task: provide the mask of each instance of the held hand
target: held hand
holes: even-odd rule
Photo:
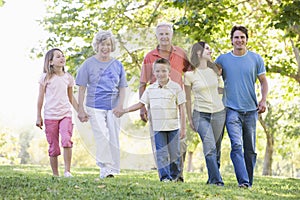
[[[266,110],[267,105],[266,107],[266,101],[261,100],[258,105],[257,110],[258,113],[260,114],[265,112]]]
[[[186,135],[186,130],[184,129],[180,129],[180,139],[184,139]]]
[[[124,109],[116,107],[116,108],[113,109],[113,112],[115,116],[119,118],[125,113]]]
[[[140,116],[142,121],[147,122],[148,120],[148,114],[146,109],[144,105],[140,110]]]
[[[194,122],[190,122],[189,124],[191,129],[196,132],[197,132],[197,131],[194,126],[193,123]]]
[[[87,122],[89,117],[88,116],[86,112],[84,111],[79,111],[78,114],[78,119],[82,122]]]
[[[188,118],[189,125],[192,130],[196,132],[197,132],[197,131],[193,123],[193,122],[192,118]]]

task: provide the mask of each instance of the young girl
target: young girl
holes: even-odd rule
[[[41,114],[43,103],[45,97],[44,114],[45,132],[49,147],[48,151],[50,158],[50,164],[53,172],[53,176],[59,176],[58,167],[58,161],[57,156],[61,155],[59,143],[59,132],[61,135],[61,143],[64,149],[63,155],[64,155],[65,170],[64,175],[66,177],[72,177],[70,170],[73,142],[71,141],[73,125],[72,122],[72,116],[71,103],[75,110],[78,111],[78,105],[73,95],[74,78],[68,73],[64,69],[66,61],[63,52],[57,48],[53,48],[47,52],[45,57],[43,73],[39,81],[39,93],[37,105],[37,117],[36,126],[42,129],[43,121]]]

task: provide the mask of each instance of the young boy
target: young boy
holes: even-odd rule
[[[184,108],[186,100],[184,92],[180,86],[180,85],[170,79],[169,76],[171,67],[170,63],[167,59],[159,58],[153,64],[153,73],[156,79],[156,82],[152,84],[146,89],[141,98],[140,102],[122,110],[115,109],[113,112],[117,117],[121,117],[125,113],[136,111],[148,103],[150,107],[150,113],[154,134],[154,138],[156,150],[156,156],[160,181],[175,181],[179,178],[180,172],[180,138],[185,138],[185,115]]]

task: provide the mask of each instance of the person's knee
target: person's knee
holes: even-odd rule
[[[233,152],[236,151],[243,151],[243,144],[239,142],[234,142],[236,143],[232,143],[231,148]]]
[[[72,148],[73,144],[72,140],[71,142],[71,137],[65,137],[67,138],[63,138],[61,142],[62,143],[62,147],[67,148]]]
[[[61,154],[59,145],[52,144],[51,143],[48,151],[48,155],[51,157],[56,157],[60,155]]]

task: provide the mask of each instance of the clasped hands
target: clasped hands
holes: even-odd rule
[[[112,110],[114,115],[119,118],[124,114],[126,113],[125,110],[125,109],[118,107],[117,107]]]

